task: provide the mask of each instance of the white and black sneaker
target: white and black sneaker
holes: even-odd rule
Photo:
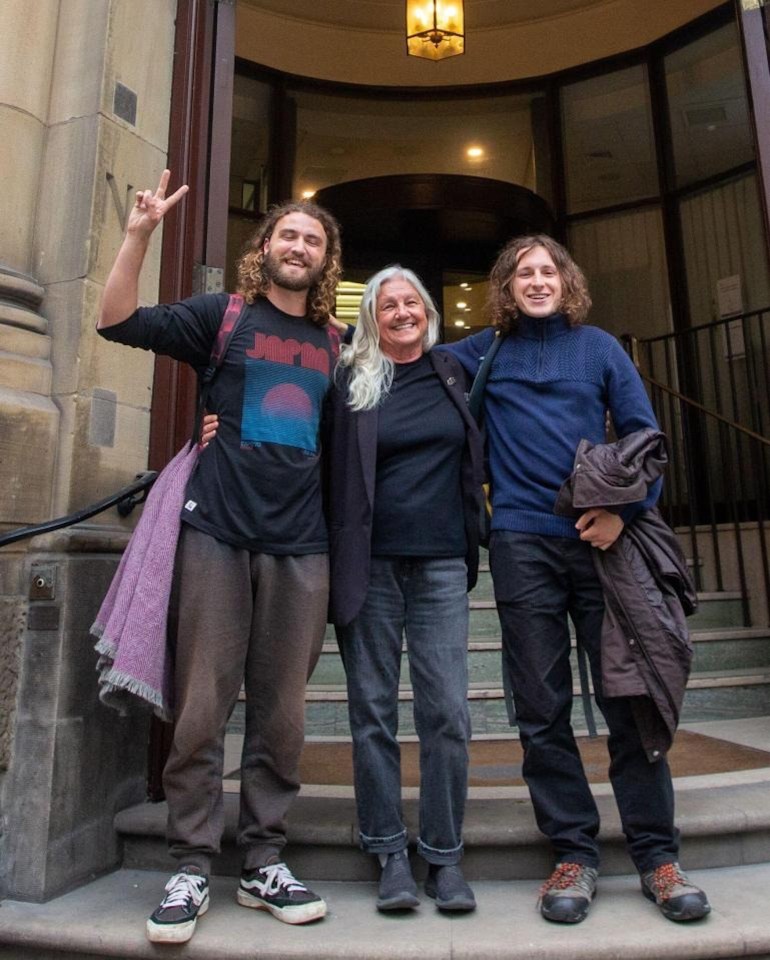
[[[291,924],[301,924],[320,919],[325,916],[327,907],[325,901],[296,879],[284,862],[274,862],[258,868],[242,873],[237,898],[239,904],[246,907],[266,910],[283,922]]]
[[[179,872],[173,875],[165,886],[166,895],[147,921],[146,928],[148,940],[155,943],[185,943],[193,936],[198,917],[206,913],[209,906],[209,879],[197,866],[183,866]]]

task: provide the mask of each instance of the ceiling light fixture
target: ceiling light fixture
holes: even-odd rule
[[[316,191],[311,189],[303,190],[301,195],[303,199],[310,199],[315,195]]]
[[[474,159],[479,159],[484,156],[484,151],[482,147],[476,146],[472,146],[467,149],[466,153],[469,158]]]
[[[408,55],[437,61],[464,53],[464,0],[406,0],[406,30]]]

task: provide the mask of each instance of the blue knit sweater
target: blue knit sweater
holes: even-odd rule
[[[492,529],[535,533],[547,536],[578,538],[574,519],[555,516],[553,509],[560,486],[571,473],[578,442],[584,438],[596,443],[605,442],[605,413],[609,410],[618,438],[636,430],[657,425],[647,394],[633,364],[615,337],[593,326],[570,327],[562,314],[540,320],[522,316],[516,332],[504,339],[493,363],[485,390],[484,417],[487,430],[493,513]],[[492,328],[443,348],[453,352],[473,377],[494,336]],[[645,502],[623,510],[621,515],[627,523],[639,510],[656,503],[661,485],[658,481]]]

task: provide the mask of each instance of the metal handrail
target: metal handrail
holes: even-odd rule
[[[702,402],[705,408],[751,430],[762,436],[770,437],[770,306],[669,332],[632,341],[630,351],[637,366],[643,368],[650,377],[694,400]]]
[[[676,333],[660,334],[653,337],[643,338],[644,343],[654,343],[669,339],[673,336],[682,335],[688,335],[719,326],[723,326],[734,323],[738,321],[746,320],[766,314],[770,311],[770,306],[762,308],[713,321],[708,321],[704,323],[688,327]]]
[[[137,475],[134,481],[115,493],[83,509],[69,515],[32,525],[15,529],[0,535],[0,548],[24,539],[47,533],[82,522],[116,505],[120,516],[127,517],[134,508],[145,501],[150,488],[158,476],[158,471],[146,471]]]
[[[697,588],[723,590],[726,584],[736,578],[742,604],[744,624],[764,622],[770,605],[770,575],[768,535],[770,512],[770,438],[703,404],[645,371],[640,361],[640,346],[647,347],[654,338],[639,341],[627,335],[622,340],[643,381],[651,387],[653,405],[659,421],[669,435],[671,458],[669,473],[671,480],[664,492],[662,506],[670,524],[688,537]],[[756,538],[760,571],[750,563],[747,553],[749,538]],[[705,371],[700,369],[687,371],[689,379],[698,384]],[[708,574],[701,570],[701,558],[709,555]],[[756,588],[752,594],[749,588],[749,576],[755,577]],[[729,541],[722,540],[726,529],[732,533]],[[763,419],[757,418],[760,431],[764,428]],[[704,577],[714,585],[705,588]],[[698,364],[700,356],[689,357]]]
[[[770,438],[765,437],[737,423],[710,409],[668,386],[660,382],[639,370],[640,376],[651,385],[667,393],[672,397],[685,403],[692,408],[705,414],[736,431],[770,448]]]

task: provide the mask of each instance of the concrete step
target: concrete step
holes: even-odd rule
[[[718,628],[694,632],[691,636],[694,649],[693,670],[770,668],[770,631],[766,628]],[[468,645],[468,664],[470,681],[499,683],[501,668],[501,643],[498,630],[498,637],[470,637]],[[345,682],[344,670],[336,643],[326,643],[310,682],[311,687],[326,684],[341,684]],[[405,651],[402,660],[402,678],[409,677],[407,656]],[[575,656],[573,648],[573,673],[576,668],[574,661]]]
[[[697,611],[687,620],[690,631],[718,628],[720,627],[731,628],[743,626],[743,613],[740,593],[736,591],[698,593],[699,604]],[[499,626],[494,599],[477,599],[472,595],[470,601],[471,634],[485,636],[499,634]]]
[[[691,722],[764,716],[770,713],[770,670],[761,668],[756,670],[705,671],[691,675],[683,706],[681,722]],[[306,699],[306,733],[315,736],[349,736],[346,688],[341,684],[321,684],[308,688]],[[469,691],[469,704],[474,735],[483,735],[506,732],[509,728],[502,687],[499,680],[493,684],[487,682],[471,683]],[[404,683],[399,692],[399,733],[414,734],[412,687]],[[580,697],[579,685],[575,682],[572,721],[575,729],[582,731],[586,728]],[[228,726],[228,733],[243,733],[243,703],[237,703]],[[598,723],[601,716],[595,710]]]
[[[244,909],[235,904],[233,880],[214,876],[211,886],[211,909],[200,921],[193,939],[185,946],[154,947],[145,940],[144,922],[161,897],[167,873],[123,869],[44,905],[6,901],[0,911],[0,957],[4,960],[129,960],[172,956],[189,960],[408,960],[608,960],[702,960],[770,957],[770,926],[767,922],[766,892],[770,884],[770,865],[757,865],[692,871],[691,878],[709,892],[712,915],[696,924],[677,925],[666,920],[640,895],[636,876],[603,876],[589,919],[577,926],[548,925],[535,910],[538,881],[478,882],[474,886],[478,907],[474,914],[442,916],[423,895],[420,908],[407,916],[378,914],[374,907],[375,884],[319,881],[313,888],[328,901],[328,917],[317,923],[295,928],[278,922],[265,913]]]
[[[709,630],[719,628],[732,629],[743,625],[743,611],[740,592],[723,590],[715,592],[698,593],[698,610],[687,620],[690,630]],[[500,626],[489,574],[485,573],[480,583],[470,594],[470,634],[475,637],[498,637],[500,633]],[[326,628],[325,643],[337,643],[334,628],[330,623]]]
[[[743,783],[740,774],[691,778],[704,786],[677,788],[677,823],[683,835],[682,861],[688,869],[715,867],[770,861],[770,784],[766,771],[748,771]],[[464,829],[464,872],[472,880],[517,880],[541,878],[550,871],[552,852],[537,828],[526,788],[499,788],[492,796],[472,797],[467,806]],[[287,856],[298,876],[343,881],[376,879],[376,859],[360,853],[354,801],[350,789],[330,787],[301,794],[291,810]],[[169,871],[173,865],[167,853],[165,837],[166,804],[143,804],[120,812],[114,823],[124,842],[124,867]],[[602,820],[602,873],[608,876],[632,872],[613,797],[605,783],[593,787]],[[215,860],[214,873],[236,877],[241,859],[234,842],[238,811],[238,795],[225,793],[226,828],[221,855]],[[413,791],[405,791],[404,817],[412,839],[417,835],[417,801]]]

